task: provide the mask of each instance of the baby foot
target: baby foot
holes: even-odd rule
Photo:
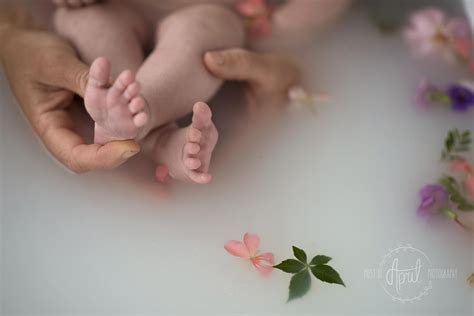
[[[191,125],[186,128],[174,128],[163,132],[159,141],[165,139],[164,143],[158,145],[156,149],[157,160],[161,165],[157,167],[156,173],[158,180],[165,180],[168,172],[171,177],[175,179],[187,182],[192,182],[200,184],[205,184],[211,181],[211,176],[209,173],[209,168],[212,154],[218,139],[218,132],[212,121],[212,113],[208,105],[202,102],[197,102],[193,108],[193,116]]]
[[[53,0],[53,3],[58,6],[61,6],[71,8],[76,8],[84,6],[90,5],[96,2],[98,0]]]
[[[134,139],[148,120],[148,115],[144,112],[145,104],[144,100],[139,94],[141,88],[131,71],[126,71],[122,72],[110,87],[109,82],[111,68],[110,63],[104,58],[98,58],[93,63],[90,69],[89,79],[84,98],[85,106],[95,123],[95,143],[103,144],[115,140],[119,140]]]

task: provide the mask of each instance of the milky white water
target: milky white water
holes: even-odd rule
[[[4,314],[193,314],[301,315],[306,314],[410,314],[473,315],[473,291],[464,280],[474,271],[473,237],[447,221],[426,222],[416,216],[417,191],[423,184],[436,180],[441,170],[437,162],[444,137],[450,128],[474,128],[474,112],[463,116],[442,108],[421,112],[413,107],[413,90],[419,78],[426,73],[444,83],[456,77],[456,72],[441,66],[428,70],[429,66],[413,63],[400,37],[380,35],[361,11],[356,11],[332,31],[321,38],[309,50],[296,54],[303,60],[311,88],[330,92],[334,98],[321,108],[316,117],[305,109],[290,110],[277,117],[249,120],[240,108],[240,102],[225,92],[215,101],[217,123],[221,136],[212,167],[214,181],[208,186],[192,186],[175,183],[165,188],[152,181],[152,165],[138,158],[115,172],[97,172],[79,176],[65,172],[46,154],[15,105],[4,78],[0,78],[1,138],[0,162],[1,170],[1,301]],[[250,266],[225,252],[222,245],[229,239],[238,239],[247,231],[259,233],[262,239],[262,250],[274,252],[277,260],[287,259],[292,244],[305,248],[310,255],[320,253],[334,257],[332,264],[340,273],[348,288],[314,282],[310,293],[302,299],[286,304],[289,275],[277,271],[270,279],[261,279]],[[428,257],[432,268],[451,269],[450,278],[433,280],[432,289],[418,301],[403,304],[392,299],[371,273],[390,250],[410,244]],[[407,286],[403,291],[417,291]]]

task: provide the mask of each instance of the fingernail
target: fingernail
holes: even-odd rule
[[[122,156],[122,158],[126,160],[132,157],[138,153],[137,151],[129,151],[125,152]]]
[[[211,53],[212,59],[214,59],[215,63],[218,65],[223,65],[224,63],[224,59],[221,53],[216,52],[212,52],[214,53]]]

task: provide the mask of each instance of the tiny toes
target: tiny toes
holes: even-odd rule
[[[189,154],[194,155],[198,154],[200,151],[200,145],[196,143],[187,143],[185,146],[184,151],[185,149],[185,153]]]
[[[201,161],[199,159],[193,158],[188,158],[184,160],[184,163],[186,167],[192,170],[194,170],[198,169],[201,165]]]
[[[199,143],[201,139],[202,135],[201,131],[195,128],[190,128],[188,132],[188,133],[187,137],[189,142]]]
[[[142,127],[143,126],[147,123],[148,119],[148,115],[146,113],[142,112],[136,114],[133,119],[134,124],[138,127]]]
[[[113,85],[114,90],[118,91],[122,93],[123,93],[128,86],[132,84],[135,79],[133,74],[130,70],[126,70],[119,75],[117,79]]]
[[[88,84],[96,88],[101,88],[105,86],[109,81],[109,79],[111,68],[110,62],[106,58],[100,57],[95,60],[92,64],[90,68],[90,74]]]
[[[139,83],[137,82],[133,82],[133,83],[129,85],[126,89],[124,93],[124,97],[129,100],[130,100],[137,96],[141,89],[141,87]]]
[[[189,178],[193,181],[199,184],[205,184],[209,183],[212,179],[212,177],[211,175],[207,173],[191,172],[189,174]]]
[[[145,102],[142,97],[137,97],[132,100],[129,105],[129,109],[131,112],[131,113],[135,114],[143,110],[145,106]]]
[[[208,127],[210,123],[211,125],[212,112],[207,104],[202,102],[199,102],[194,105],[193,110],[194,115],[192,120],[193,126],[194,127],[198,129],[202,129]]]

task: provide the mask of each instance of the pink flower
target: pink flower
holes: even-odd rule
[[[258,254],[258,249],[260,244],[260,240],[259,236],[255,234],[245,233],[243,237],[243,241],[232,240],[227,242],[224,247],[230,254],[248,260],[250,260],[254,267],[264,276],[268,276],[272,272],[274,263],[274,255],[268,252],[266,253]]]
[[[453,44],[454,49],[460,57],[461,57],[466,60],[469,60],[470,58],[471,51],[472,47],[472,42],[469,38],[465,37],[461,38],[456,38]]]
[[[241,0],[237,3],[236,7],[237,11],[243,16],[248,17],[254,17],[265,14],[267,9],[266,0]]]
[[[404,37],[411,47],[413,52],[416,57],[426,57],[432,55],[438,55],[449,61],[454,61],[457,53],[456,50],[462,47],[456,47],[460,39],[465,39],[469,38],[469,27],[466,20],[458,18],[448,19],[442,11],[436,8],[428,8],[415,12],[410,19],[410,25],[404,32]],[[465,50],[466,46],[461,48]]]
[[[266,36],[271,34],[272,30],[272,24],[271,20],[268,16],[264,15],[260,16],[255,17],[251,23],[250,27],[250,31],[252,35],[257,36]]]
[[[473,197],[474,197],[474,169],[467,160],[455,160],[451,165],[451,170],[454,172],[463,172],[467,174],[464,180],[464,186],[467,192]]]
[[[270,35],[271,33],[272,22],[271,20],[273,12],[272,8],[268,4],[267,6],[266,0],[241,0],[237,3],[236,8],[237,12],[247,19],[247,25],[251,34],[253,35],[260,36]]]

